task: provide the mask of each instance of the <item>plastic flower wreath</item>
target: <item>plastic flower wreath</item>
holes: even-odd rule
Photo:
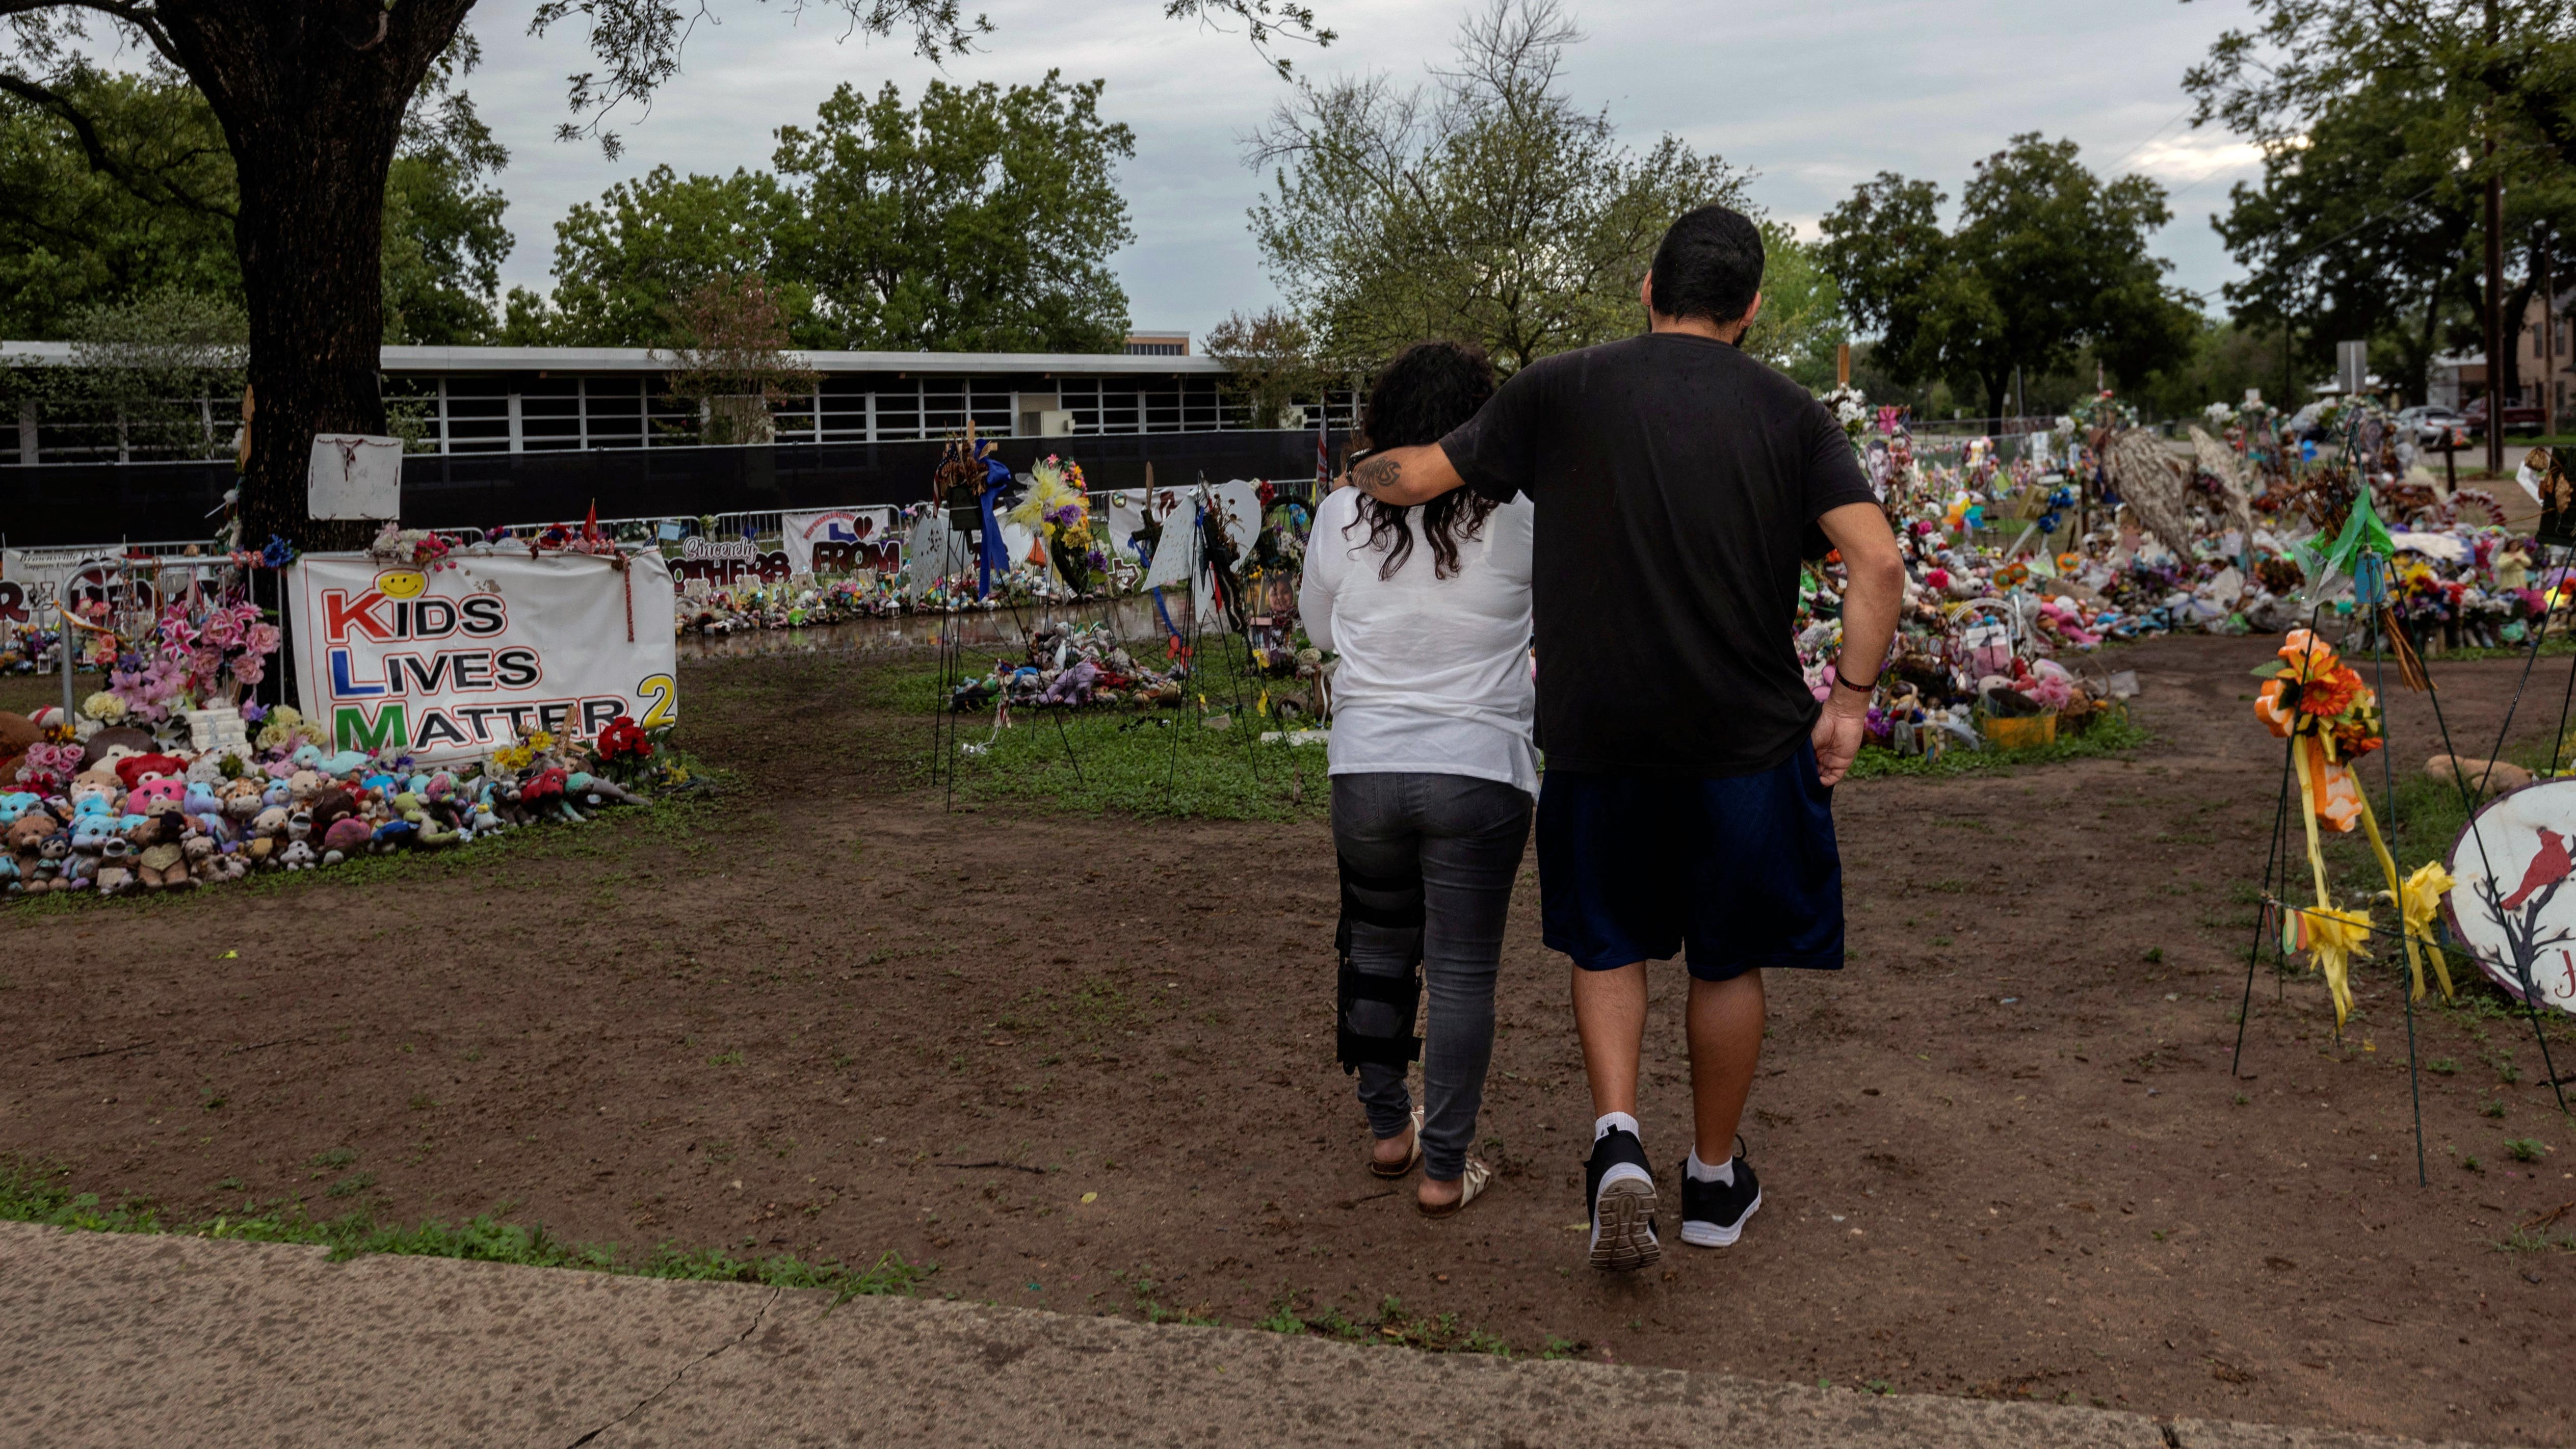
[[[1087,590],[1092,569],[1090,558],[1094,542],[1088,503],[1078,465],[1067,464],[1052,456],[1032,466],[1027,496],[1007,517],[1039,534],[1059,576],[1078,594]]]
[[[2341,834],[2362,828],[2387,880],[2387,898],[2404,903],[2408,898],[2364,792],[2349,763],[2384,746],[2377,695],[2353,668],[2308,629],[2291,630],[2276,655],[2281,662],[2254,671],[2266,680],[2255,702],[2255,713],[2275,737],[2290,741],[2290,763],[2298,781],[2302,818],[2315,887],[2316,907],[2284,909],[2284,950],[2309,952],[2312,965],[2326,978],[2340,1028],[2351,1012],[2350,962],[2368,956],[2369,911],[2337,909],[2332,902],[2318,828],[2320,823]],[[2426,988],[2417,934],[2409,929],[2404,938],[2416,997]],[[2447,997],[2452,985],[2437,952],[2436,965]]]

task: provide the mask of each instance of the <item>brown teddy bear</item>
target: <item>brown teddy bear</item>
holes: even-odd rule
[[[41,811],[33,811],[13,822],[0,838],[17,863],[19,879],[24,889],[34,891],[50,888],[50,880],[40,884],[39,868],[43,860],[43,846],[47,840],[58,832],[59,824],[51,815]]]
[[[172,804],[167,808],[157,808],[145,821],[129,830],[125,836],[136,851],[131,857],[138,882],[151,891],[186,887],[192,884],[183,848],[184,818]]]

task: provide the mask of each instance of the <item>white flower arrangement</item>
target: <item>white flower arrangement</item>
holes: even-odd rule
[[[1865,429],[1871,414],[1866,396],[1855,386],[1845,383],[1818,397],[1848,435],[1856,436]]]

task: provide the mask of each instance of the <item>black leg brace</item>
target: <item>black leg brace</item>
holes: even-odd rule
[[[1348,1075],[1364,1062],[1403,1067],[1420,1056],[1421,1038],[1411,1030],[1417,1018],[1423,984],[1419,932],[1424,922],[1423,888],[1418,869],[1404,877],[1373,877],[1355,870],[1345,858],[1339,860],[1341,908],[1335,941],[1339,958],[1336,1016],[1337,1057]],[[1352,928],[1355,921],[1382,928],[1417,931],[1412,961],[1404,976],[1389,976],[1360,972],[1351,960]],[[1391,1034],[1364,1033],[1354,1026],[1354,1007],[1362,1001],[1386,1005],[1397,1022]]]

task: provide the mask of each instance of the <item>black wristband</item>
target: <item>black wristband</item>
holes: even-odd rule
[[[1857,683],[1837,672],[1835,682],[1838,686],[1851,689],[1862,694],[1873,694],[1878,681],[1874,680],[1866,684]]]

